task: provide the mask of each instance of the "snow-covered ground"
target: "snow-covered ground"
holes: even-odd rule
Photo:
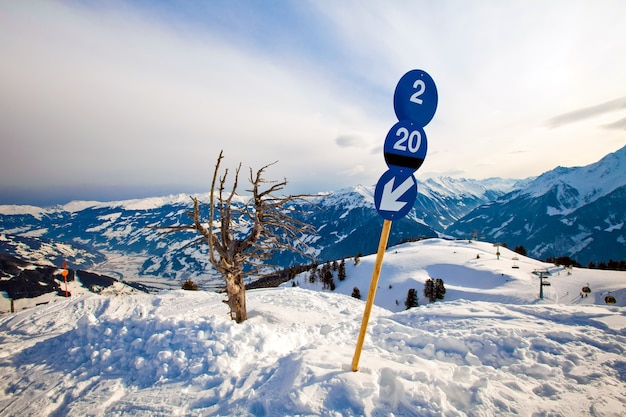
[[[442,278],[446,288],[445,301],[461,299],[475,301],[488,301],[518,304],[543,302],[553,304],[605,304],[604,299],[609,293],[615,297],[618,306],[626,306],[626,272],[564,267],[535,260],[518,254],[508,249],[485,242],[462,240],[429,239],[418,242],[408,243],[390,248],[385,253],[375,301],[377,305],[396,312],[404,310],[404,302],[409,288],[415,288],[418,293],[420,306],[429,302],[423,296],[423,283],[430,278]],[[364,300],[367,296],[376,255],[362,257],[356,267],[352,259],[346,261],[347,279],[342,283],[335,278],[337,287],[335,292],[351,295],[355,286],[359,288]],[[322,282],[309,283],[309,273],[302,273],[293,280],[302,288],[322,290]],[[536,271],[547,272],[551,275],[543,282],[549,282],[551,286],[544,286],[544,299],[540,302],[540,281]],[[592,292],[586,297],[580,298],[581,289],[588,286]],[[283,286],[293,285],[290,281]]]
[[[436,239],[398,246],[387,250],[358,373],[350,370],[365,302],[346,296],[357,285],[365,300],[375,256],[362,257],[359,264],[347,263],[347,278],[331,293],[306,288],[306,273],[296,278],[300,286],[248,291],[249,320],[239,325],[229,319],[222,295],[209,292],[164,291],[155,295],[139,294],[115,296],[81,295],[0,317],[0,416],[291,416],[295,415],[350,416],[623,416],[626,409],[626,273],[559,268],[522,257],[502,248],[499,261],[491,244],[465,241],[450,242]],[[443,278],[447,289],[446,301],[429,304],[420,296],[420,307],[404,311],[395,304],[396,298],[402,305],[408,288],[416,288],[420,295],[427,276]],[[552,273],[544,300],[538,300],[538,280],[531,271],[548,268]],[[608,290],[619,300],[614,306],[603,303]],[[579,292],[588,282],[593,293],[580,299]]]

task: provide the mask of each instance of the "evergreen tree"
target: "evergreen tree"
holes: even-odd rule
[[[325,265],[323,265],[321,269],[319,274],[320,280],[322,283],[322,289],[328,289],[328,279],[327,277]]]
[[[340,263],[339,262],[338,273],[338,277],[339,281],[344,281],[346,278],[345,259],[342,259]]]
[[[317,278],[317,269],[315,266],[313,269],[312,267],[309,277],[309,281],[312,285],[313,284],[316,282]]]
[[[440,278],[434,279],[430,278],[425,282],[424,291],[424,295],[431,303],[437,300],[443,300],[445,295],[446,291],[443,280]]]
[[[435,281],[434,286],[434,294],[435,300],[443,300],[445,295],[446,291],[443,280],[441,278],[437,278]]]
[[[405,306],[407,310],[413,307],[417,307],[418,306],[418,302],[417,291],[412,288],[408,290],[407,297],[405,301]]]
[[[526,256],[527,254],[527,252],[524,246],[521,245],[514,247],[513,251],[523,256]]]
[[[425,297],[430,301],[428,302],[434,302],[435,300],[435,296],[434,283],[433,281],[430,277],[429,279],[425,281],[423,293]]]
[[[197,291],[198,289],[198,285],[193,281],[189,279],[185,281],[184,281],[182,285],[182,289],[185,290],[190,290]]]
[[[339,266],[337,261],[335,259],[332,264],[332,269],[333,271],[337,271]]]
[[[323,289],[329,289],[333,292],[336,287],[335,282],[334,283],[333,275],[330,264],[328,261],[322,268],[320,275],[323,285]]]
[[[354,287],[351,296],[353,297],[360,300],[361,299],[361,295],[360,291],[358,287]]]
[[[289,267],[288,270],[288,278],[290,279],[294,279],[296,275],[296,271],[295,271],[294,267]]]

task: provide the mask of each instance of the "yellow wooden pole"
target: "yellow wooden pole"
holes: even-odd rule
[[[358,339],[352,363],[352,371],[354,372],[358,371],[358,364],[366,333],[368,323],[376,292],[384,255],[386,248],[391,227],[392,221],[385,219],[383,225],[373,272],[365,308],[363,316]]]

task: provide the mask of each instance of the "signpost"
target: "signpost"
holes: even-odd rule
[[[432,120],[438,104],[438,96],[435,84],[429,74],[422,70],[412,70],[402,76],[394,92],[394,109],[399,121],[393,126],[387,135],[384,145],[384,157],[389,169],[380,178],[375,188],[374,199],[376,209],[384,220],[375,263],[363,317],[352,363],[352,371],[357,371],[368,322],[374,300],[383,260],[393,220],[399,220],[409,213],[415,202],[417,195],[417,182],[412,174],[423,165],[427,150],[427,139],[423,128]]]

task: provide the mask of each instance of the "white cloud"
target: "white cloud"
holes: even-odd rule
[[[311,164],[323,164],[337,132],[359,124],[364,118],[359,109],[335,99],[327,82],[311,73],[296,72],[287,62],[276,62],[249,50],[242,51],[208,37],[196,40],[182,39],[161,27],[147,24],[134,16],[115,16],[112,20],[69,10],[58,10],[64,17],[58,21],[22,21],[12,27],[23,31],[12,45],[14,64],[2,70],[11,102],[5,101],[5,122],[14,133],[16,152],[29,148],[45,150],[42,160],[44,172],[56,172],[55,160],[69,159],[82,179],[123,178],[139,183],[148,180],[165,181],[173,175],[193,181],[205,171],[221,148],[231,160],[240,160],[254,166],[296,155]],[[12,176],[27,177],[30,171],[14,164],[11,168]],[[37,182],[54,177],[35,172]],[[43,34],[31,29],[43,25]],[[331,162],[341,164],[340,155]],[[69,172],[65,180],[72,181]]]
[[[339,147],[365,147],[369,145],[367,140],[362,136],[358,134],[345,134],[338,137],[334,139],[336,143]]]
[[[607,113],[613,113],[618,111],[622,114],[626,114],[626,97],[623,97],[603,103],[568,112],[548,120],[548,126],[554,128],[560,127],[566,125],[591,118],[601,116]]]
[[[626,4],[617,1],[600,3],[584,2],[510,2],[488,1],[479,3],[457,2],[370,2],[366,4],[349,2],[324,10],[342,29],[345,42],[358,51],[360,68],[385,81],[391,75],[396,81],[404,70],[419,67],[428,71],[434,78],[439,91],[439,107],[432,122],[426,129],[429,139],[429,153],[422,170],[441,172],[458,170],[469,176],[481,177],[514,175],[522,177],[535,175],[562,163],[555,157],[564,156],[579,164],[589,163],[621,146],[597,124],[565,136],[542,129],[547,119],[577,109],[605,102],[624,92],[620,73],[626,73],[626,57],[616,52],[626,47],[626,28],[619,22],[626,18]],[[527,151],[524,158],[510,159],[510,151],[520,149]],[[596,151],[587,153],[592,137]]]
[[[381,149],[388,130],[395,122],[392,103],[393,89],[403,73],[414,68],[426,69],[434,78],[439,92],[439,107],[432,122],[426,128],[430,148],[422,172],[461,172],[468,177],[531,176],[563,164],[555,155],[580,165],[592,162],[624,144],[621,116],[576,125],[578,129],[546,129],[546,121],[626,95],[622,85],[626,56],[618,52],[626,49],[626,4],[620,1],[569,3],[565,2],[346,2],[288,4],[293,12],[308,19],[305,31],[302,20],[278,24],[251,22],[249,26],[274,33],[239,32],[251,18],[266,18],[245,12],[229,31],[218,25],[202,27],[202,17],[186,24],[179,15],[171,20],[118,3],[90,7],[58,2],[0,3],[0,129],[4,148],[0,159],[0,181],[10,185],[81,184],[207,184],[216,156],[224,148],[227,164],[254,168],[278,160],[271,174],[287,178],[295,191],[313,192],[362,183],[373,184],[386,168]]]

